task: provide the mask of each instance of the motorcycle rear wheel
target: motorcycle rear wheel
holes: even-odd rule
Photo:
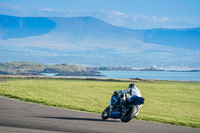
[[[105,109],[102,114],[101,117],[104,121],[105,120],[109,118],[110,106],[109,106],[106,108]]]
[[[129,111],[124,115],[122,115],[120,119],[121,119],[122,122],[128,122],[133,118],[137,111],[137,107],[133,105],[130,105],[129,107]]]

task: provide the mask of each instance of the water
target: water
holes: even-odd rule
[[[42,75],[47,76],[54,76],[58,74],[59,73],[41,73]]]
[[[127,79],[134,78],[147,79],[151,79],[166,80],[170,80],[187,81],[200,81],[200,72],[176,72],[158,71],[99,71],[103,74],[101,75],[105,75],[105,77],[94,76],[91,77],[99,78],[110,78]],[[54,76],[58,73],[42,73],[46,76]],[[90,77],[92,76],[64,76],[67,77]]]
[[[133,78],[150,79],[167,80],[171,80],[188,81],[200,81],[200,72],[175,72],[159,71],[99,71],[104,75],[106,75],[106,78],[115,78],[126,79]]]

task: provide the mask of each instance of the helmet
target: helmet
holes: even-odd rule
[[[130,83],[132,84],[129,84],[128,88],[132,88],[136,85],[134,83]]]

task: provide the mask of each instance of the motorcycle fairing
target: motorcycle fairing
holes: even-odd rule
[[[144,103],[144,98],[143,97],[133,96],[130,98],[130,103],[134,105],[139,105]]]
[[[115,119],[120,118],[121,114],[119,111],[114,111],[116,112],[112,111],[111,110],[109,117],[110,118],[111,118]]]

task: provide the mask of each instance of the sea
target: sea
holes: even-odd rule
[[[165,80],[170,80],[187,81],[200,81],[200,72],[176,72],[160,71],[100,71],[104,76],[105,74],[107,78],[113,78],[128,79],[132,78],[147,79]]]
[[[143,79],[150,79],[163,80],[167,80],[184,81],[200,81],[200,72],[178,72],[160,71],[99,71],[103,76],[69,76],[70,77],[85,77],[102,78],[107,78],[124,79],[136,78]],[[46,76],[53,76],[56,74],[43,74]],[[65,77],[69,77],[67,76],[65,76]]]

